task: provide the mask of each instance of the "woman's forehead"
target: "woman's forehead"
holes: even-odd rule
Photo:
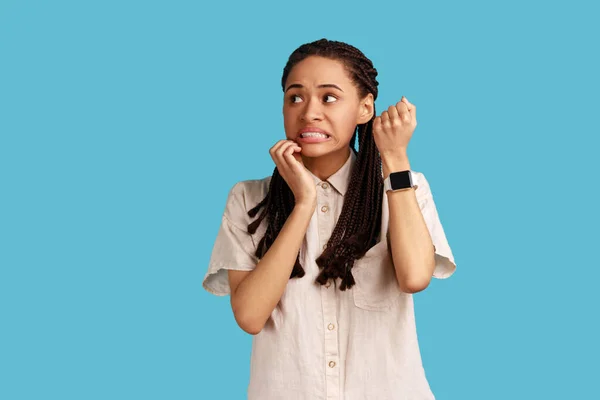
[[[351,84],[351,80],[345,67],[340,61],[322,57],[312,56],[303,60],[294,66],[288,75],[287,82],[288,85],[298,83],[304,86],[315,87],[325,84],[335,84],[341,87],[346,86]]]

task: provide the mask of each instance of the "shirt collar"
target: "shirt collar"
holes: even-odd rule
[[[350,154],[347,160],[343,166],[326,180],[342,195],[343,197],[347,190],[349,183],[351,171],[354,164],[356,160],[356,156],[353,150],[351,148]],[[311,174],[316,185],[318,185],[322,182],[319,178],[314,175],[309,171]]]

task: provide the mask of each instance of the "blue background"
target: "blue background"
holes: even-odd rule
[[[267,150],[283,136],[280,78],[287,57],[298,45],[324,37],[353,44],[371,58],[379,72],[380,94],[377,104],[378,113],[405,96],[418,107],[418,125],[408,150],[412,168],[426,174],[459,269],[448,281],[436,280],[415,298],[419,339],[427,376],[437,399],[577,399],[594,397],[600,334],[598,326],[598,162],[599,112],[598,9],[590,2],[526,1],[380,2],[208,3],[189,1],[24,1],[0,0],[0,399],[244,399],[248,379],[251,338],[235,325],[228,298],[212,296],[201,287],[229,189],[239,180],[269,176],[274,166]]]

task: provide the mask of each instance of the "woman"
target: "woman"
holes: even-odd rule
[[[376,117],[374,101],[377,97],[377,73],[371,61],[359,50],[345,43],[322,39],[301,46],[291,54],[282,76],[285,140],[278,141],[269,151],[276,165],[273,175],[263,179],[238,182],[231,190],[203,285],[206,290],[217,295],[231,294],[231,304],[236,321],[242,329],[254,335],[248,399],[346,399],[433,399],[422,365],[416,334],[412,294],[425,289],[433,277],[446,278],[455,271],[456,265],[439,219],[428,183],[423,173],[411,171],[406,151],[416,124],[416,107],[405,98]],[[409,184],[398,190],[398,177],[410,177]],[[391,188],[383,180],[391,176],[397,177]],[[359,151],[353,149],[358,136]]]

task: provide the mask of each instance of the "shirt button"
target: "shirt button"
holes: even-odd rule
[[[322,212],[325,213],[329,210],[329,208],[326,204],[325,206],[322,206],[321,209]]]
[[[328,364],[330,368],[334,368],[336,364],[334,361],[330,361],[329,364]]]
[[[323,189],[327,189],[329,188],[329,184],[327,182],[323,182],[321,185],[321,186]]]
[[[328,326],[328,328],[330,331],[335,329],[335,325],[330,323]]]

